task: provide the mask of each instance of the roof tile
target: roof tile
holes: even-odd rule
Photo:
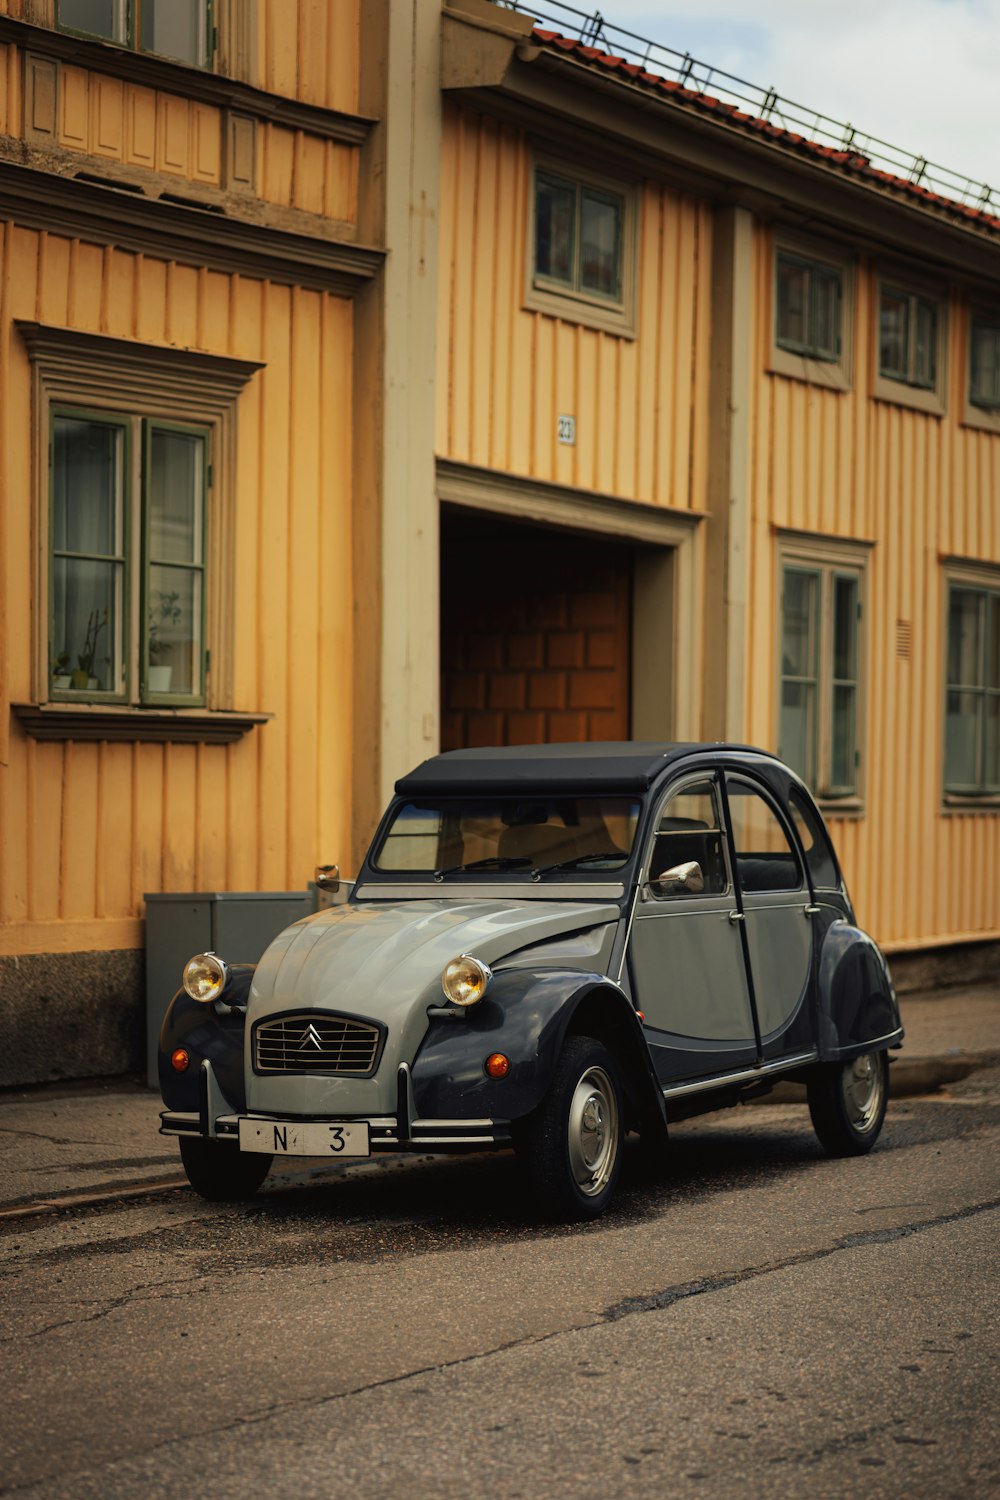
[[[532,36],[536,42],[556,52],[570,55],[607,73],[627,74],[629,78],[686,105],[703,110],[793,148],[805,155],[824,160],[844,169],[846,175],[862,178],[874,187],[884,186],[915,200],[919,199],[934,209],[952,214],[992,231],[1000,231],[1000,217],[930,190],[921,184],[874,167],[862,153],[827,146],[771,122],[749,114],[734,105],[710,95],[687,88],[681,83],[650,72],[624,58],[552,31],[536,27]]]

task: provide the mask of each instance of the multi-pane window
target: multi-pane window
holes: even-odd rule
[[[970,336],[969,400],[972,405],[991,410],[1000,409],[1000,317],[973,317],[971,321]]]
[[[623,259],[625,212],[625,197],[584,182],[574,181],[539,170],[535,178],[535,236],[534,275],[536,285],[620,304],[623,298]]]
[[[949,586],[947,661],[945,763],[945,790],[952,793],[994,796],[1000,794],[1000,590],[954,583]]]
[[[814,359],[836,362],[841,357],[841,329],[842,275],[839,269],[799,256],[782,251],[776,256],[776,318],[775,339],[779,348]]]
[[[57,0],[57,21],[61,29],[105,40],[121,46],[203,67],[208,66],[211,60],[213,27],[212,0]]]
[[[934,389],[937,379],[938,303],[926,296],[884,284],[880,288],[879,315],[879,374],[885,379],[921,389]]]
[[[796,558],[783,561],[782,579],[779,748],[781,756],[823,797],[842,798],[858,795],[862,572],[859,567]]]
[[[205,695],[205,555],[209,433],[201,428],[115,413],[57,406],[51,415],[50,609],[49,650],[51,695],[56,698],[139,703],[202,703]]]

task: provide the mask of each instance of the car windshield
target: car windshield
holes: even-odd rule
[[[427,874],[442,879],[463,875],[481,876],[543,874],[570,869],[589,876],[621,868],[630,857],[639,815],[639,802],[623,797],[510,795],[506,796],[414,799],[397,806],[370,863],[380,871]]]

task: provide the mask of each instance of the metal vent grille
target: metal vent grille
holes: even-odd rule
[[[912,655],[912,621],[897,618],[896,625],[896,632],[897,654],[899,658],[909,660]]]
[[[366,1075],[375,1071],[382,1035],[380,1028],[371,1023],[345,1016],[308,1012],[284,1016],[259,1023],[254,1034],[254,1061],[257,1072],[310,1072],[319,1071],[353,1075]]]

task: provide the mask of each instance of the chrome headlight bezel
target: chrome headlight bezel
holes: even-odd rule
[[[214,953],[208,952],[195,955],[185,964],[182,977],[182,987],[190,999],[202,1004],[211,1004],[221,997],[229,984],[230,972],[228,965]]]
[[[479,1002],[485,995],[492,978],[492,971],[488,965],[474,956],[464,953],[457,956],[446,965],[441,975],[442,990],[450,1003],[466,1008]]]

